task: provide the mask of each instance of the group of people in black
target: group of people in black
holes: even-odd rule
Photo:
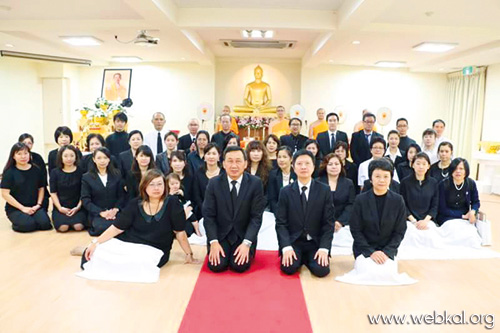
[[[137,130],[126,132],[127,115],[119,112],[113,119],[115,131],[105,139],[99,134],[89,134],[85,140],[89,153],[84,155],[72,145],[73,135],[69,127],[61,126],[56,129],[54,137],[59,147],[50,152],[48,160],[48,174],[43,158],[33,151],[34,139],[30,134],[23,134],[13,146],[3,172],[1,185],[7,216],[16,232],[27,232],[54,228],[60,232],[87,229],[94,238],[85,251],[81,262],[89,261],[98,245],[114,237],[125,241],[153,246],[164,252],[159,267],[168,261],[173,238],[177,239],[186,255],[186,262],[196,262],[187,239],[192,233],[201,236],[199,221],[203,218],[208,250],[208,267],[216,273],[230,268],[240,273],[249,269],[255,253],[264,210],[268,209],[275,217],[282,272],[293,275],[304,263],[318,278],[330,273],[330,250],[334,233],[349,224],[354,241],[353,250],[355,257],[362,255],[382,264],[396,255],[409,221],[421,230],[427,229],[430,223],[442,224],[452,219],[464,219],[474,223],[479,209],[479,197],[475,183],[469,176],[469,165],[465,159],[453,157],[453,144],[442,139],[444,120],[434,121],[442,130],[426,129],[423,136],[424,149],[406,135],[408,121],[403,118],[397,120],[397,129],[388,133],[386,142],[381,134],[372,130],[377,117],[370,113],[363,114],[363,129],[354,133],[349,141],[346,133],[337,130],[339,118],[334,112],[327,115],[328,130],[311,139],[300,134],[301,120],[293,117],[289,125],[299,128],[280,138],[271,133],[262,141],[252,141],[242,150],[239,137],[225,127],[211,137],[208,132],[188,125],[191,132],[179,138],[175,132],[170,131],[161,136],[161,128],[150,137],[159,138],[152,147],[144,144],[143,134]],[[52,221],[48,214],[49,197],[53,200]],[[161,113],[156,113],[152,119],[164,117]]]

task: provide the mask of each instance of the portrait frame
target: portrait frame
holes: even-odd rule
[[[103,74],[102,86],[101,91],[101,98],[114,102],[120,102],[127,98],[130,98],[131,83],[132,77],[132,69],[104,69]],[[120,79],[120,83],[119,88],[116,88],[115,79],[115,74],[119,74]]]

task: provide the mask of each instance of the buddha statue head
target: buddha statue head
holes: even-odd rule
[[[260,66],[259,64],[254,70],[254,74],[255,78],[260,80],[261,79],[262,79],[263,74],[263,70]]]

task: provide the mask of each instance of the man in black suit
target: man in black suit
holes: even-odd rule
[[[224,143],[225,141],[227,136],[228,136],[232,133],[231,128],[232,117],[228,114],[224,114],[220,116],[220,121],[222,128],[222,130],[216,133],[212,136],[211,142],[213,142],[217,144],[221,150],[224,148]],[[237,141],[239,142],[239,136],[236,137],[238,137]]]
[[[400,195],[388,190],[388,188],[393,176],[393,168],[391,164],[388,160],[382,158],[371,162],[369,168],[369,176],[374,188],[357,196],[355,201],[350,220],[350,230],[354,239],[353,248],[354,257],[357,258],[360,254],[367,258],[369,257],[378,264],[384,264],[388,258],[394,260],[399,246],[404,237],[407,228],[406,221],[407,217],[405,204],[403,199]]]
[[[280,138],[282,147],[284,145],[289,147],[292,151],[293,154],[300,149],[304,148],[305,143],[309,138],[299,133],[301,132],[302,120],[298,118],[291,118],[289,122],[289,126],[292,134],[282,136]]]
[[[280,193],[276,218],[276,228],[281,256],[281,270],[286,274],[294,274],[304,264],[308,267],[312,274],[319,277],[323,277],[329,274],[329,254],[332,242],[334,229],[334,208],[330,188],[324,184],[312,179],[314,168],[314,156],[305,149],[299,151],[294,155],[292,164],[297,175],[297,181],[283,188]]]
[[[195,150],[196,148],[195,144],[196,136],[198,132],[199,128],[199,122],[197,118],[193,118],[189,120],[188,127],[189,133],[184,135],[179,138],[177,149],[185,151],[186,155],[190,152]]]
[[[339,116],[335,113],[329,113],[326,118],[328,125],[328,131],[323,132],[319,133],[316,139],[319,145],[322,156],[326,156],[330,153],[334,152],[334,149],[336,142],[341,141],[346,142],[344,143],[349,144],[347,134],[344,132],[337,130],[339,120]]]
[[[241,147],[231,146],[224,151],[224,159],[223,163],[226,173],[213,178],[208,183],[203,204],[204,225],[206,230],[209,259],[208,264],[209,269],[214,272],[220,272],[225,270],[229,267],[236,272],[244,272],[250,268],[251,260],[255,255],[258,233],[262,223],[262,217],[265,206],[265,201],[261,179],[244,172],[247,165],[247,156]]]
[[[373,131],[373,127],[375,123],[376,119],[375,115],[371,113],[365,113],[363,116],[363,123],[364,129],[354,133],[352,135],[350,147],[351,156],[355,164],[359,166],[363,162],[371,158],[372,156],[370,150],[370,144],[373,139],[380,136],[383,140],[383,135]]]
[[[406,152],[410,144],[416,144],[416,141],[407,136],[407,132],[409,128],[407,119],[405,118],[398,118],[396,122],[396,128],[400,135],[400,141],[398,146],[400,150]]]

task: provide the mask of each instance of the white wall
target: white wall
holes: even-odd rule
[[[498,123],[500,123],[500,64],[497,64],[488,66],[486,77],[486,85],[483,122],[482,141],[500,141],[500,135],[498,131]]]
[[[131,98],[134,102],[129,112],[129,129],[139,129],[145,134],[153,129],[151,122],[152,115],[156,112],[163,112],[166,116],[167,122],[165,126],[169,129],[180,130],[182,134],[187,132],[187,123],[190,118],[195,117],[198,105],[203,102],[214,104],[214,85],[215,79],[213,66],[202,66],[191,63],[156,63],[145,65],[124,65],[114,68],[132,68]],[[87,105],[92,106],[101,93],[102,80],[104,67],[79,68],[78,95],[79,103],[72,103],[72,105],[82,106]],[[71,122],[75,124],[79,117],[79,113],[73,112]],[[208,122],[204,127],[211,130],[214,122]]]
[[[0,133],[2,133],[2,142],[0,145],[0,169],[2,169],[6,162],[12,145],[16,142],[20,134],[27,132],[33,135],[35,139],[34,151],[35,151],[45,156],[43,137],[42,98],[42,85],[38,75],[39,67],[38,63],[26,60],[5,58],[3,56],[0,60],[0,110],[2,117],[0,124]]]
[[[446,76],[442,74],[420,73],[412,73],[405,70],[385,70],[366,67],[322,65],[315,68],[302,68],[302,75],[301,104],[306,108],[307,118],[310,122],[316,119],[315,111],[322,106],[327,112],[332,112],[336,106],[343,105],[348,111],[347,121],[339,128],[351,135],[355,123],[361,120],[361,111],[366,108],[375,113],[381,107],[385,106],[392,110],[392,120],[384,129],[384,135],[391,129],[395,129],[396,118],[405,117],[409,122],[409,136],[419,143],[423,131],[432,125],[432,121],[438,118],[443,118],[446,122]]]
[[[281,59],[219,59],[216,64],[215,89],[215,108],[216,114],[219,114],[225,104],[230,105],[232,109],[236,105],[244,105],[243,101],[245,85],[255,80],[254,75],[254,68],[259,64],[263,70],[263,76],[262,80],[271,86],[272,101],[271,106],[283,105],[288,111],[291,106],[300,102],[301,76],[301,64],[299,60]]]

